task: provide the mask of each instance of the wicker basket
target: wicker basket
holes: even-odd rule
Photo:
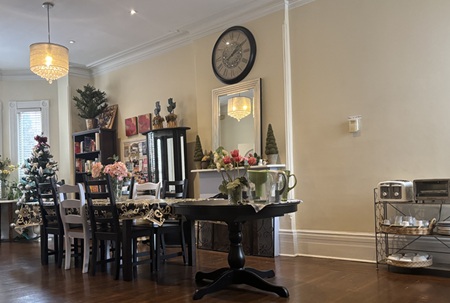
[[[427,228],[423,227],[413,227],[393,226],[381,225],[380,228],[381,231],[387,233],[393,234],[410,235],[431,235],[436,223],[436,219],[434,217]]]
[[[430,257],[425,261],[412,261],[410,262],[406,261],[394,260],[386,259],[386,263],[393,266],[411,268],[419,268],[431,266],[433,264],[432,260],[432,256],[428,256]]]

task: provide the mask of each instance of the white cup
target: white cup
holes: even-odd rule
[[[418,227],[423,227],[424,225],[424,224],[423,220],[417,220],[416,223]]]
[[[410,225],[409,221],[402,221],[401,225],[405,227],[409,226]]]
[[[414,262],[418,262],[427,261],[427,258],[424,256],[414,256],[413,259]]]
[[[385,219],[383,222],[384,225],[391,225],[391,223],[389,219]]]

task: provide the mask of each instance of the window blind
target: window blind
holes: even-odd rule
[[[20,110],[17,114],[18,148],[18,162],[20,166],[24,163],[26,159],[30,158],[31,154],[33,148],[36,144],[34,137],[42,134],[42,118],[41,111],[38,107],[37,109],[24,109]],[[19,181],[24,175],[23,170],[19,169]]]

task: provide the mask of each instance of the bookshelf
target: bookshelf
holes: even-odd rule
[[[118,154],[116,141],[116,131],[111,129],[96,128],[94,129],[73,133],[74,163],[75,183],[83,182],[82,174],[89,171],[92,164],[96,159],[104,165],[115,162],[111,157]]]

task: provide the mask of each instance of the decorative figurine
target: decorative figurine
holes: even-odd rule
[[[168,100],[168,104],[167,109],[169,113],[170,114],[165,117],[166,118],[167,126],[171,128],[176,127],[177,127],[177,123],[176,118],[177,120],[177,115],[173,112],[176,107],[176,102],[173,102],[173,98],[169,98]]]
[[[153,129],[159,129],[163,128],[163,124],[164,120],[165,119],[160,116],[161,107],[160,105],[160,101],[157,101],[155,104],[154,116],[152,121]]]

